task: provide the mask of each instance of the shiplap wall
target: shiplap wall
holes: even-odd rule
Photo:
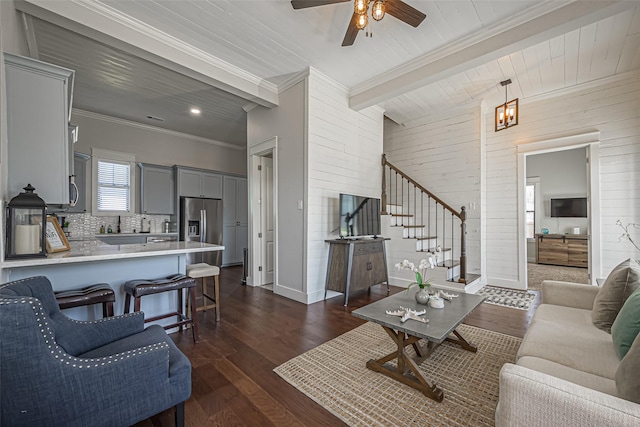
[[[464,205],[467,209],[467,272],[479,274],[481,264],[480,237],[480,110],[477,106],[457,111],[453,114],[436,118],[426,117],[402,126],[387,120],[385,124],[385,133],[384,150],[388,161],[397,167],[452,207],[458,210]],[[455,245],[459,247],[459,222],[454,223]],[[388,251],[388,258],[391,263],[401,260]],[[421,257],[416,253],[414,262]],[[438,216],[443,213],[439,209]],[[450,227],[445,229],[449,233]]]
[[[323,299],[328,255],[328,245],[324,240],[338,237],[339,215],[339,193],[347,193],[379,198],[381,190],[381,160],[383,141],[383,111],[375,107],[356,112],[348,107],[348,90],[342,87],[315,70],[311,69],[309,77],[308,122],[308,191],[307,292],[310,303]]]
[[[518,126],[501,132],[493,133],[493,114],[487,114],[485,118],[488,131],[486,137],[486,248],[488,284],[494,281],[504,284],[518,285],[518,235],[517,145],[596,131],[600,131],[600,176],[602,271],[592,273],[599,277],[605,277],[615,265],[629,257],[640,258],[638,254],[628,242],[618,241],[621,231],[615,224],[617,219],[627,222],[640,222],[640,72],[618,77],[598,86],[589,85],[582,89],[553,98],[521,104]]]

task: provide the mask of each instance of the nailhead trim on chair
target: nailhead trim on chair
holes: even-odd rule
[[[74,357],[65,352],[55,341],[55,337],[47,322],[48,314],[45,312],[41,302],[37,298],[31,297],[24,297],[20,299],[0,299],[0,305],[19,304],[30,304],[35,314],[38,325],[51,354],[60,362],[75,368],[81,369],[86,368],[95,368],[161,349],[169,349],[168,343],[157,343],[109,356],[105,357],[88,359]],[[75,321],[78,323],[96,323],[116,318],[112,317],[89,322]],[[138,312],[126,316],[142,314]]]

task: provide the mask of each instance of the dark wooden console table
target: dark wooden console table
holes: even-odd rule
[[[386,238],[343,239],[325,240],[330,244],[325,289],[325,300],[328,290],[344,293],[344,305],[347,305],[350,292],[369,288],[374,285],[386,283],[389,290],[385,245]]]

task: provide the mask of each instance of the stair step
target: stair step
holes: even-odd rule
[[[436,252],[437,250],[437,248],[435,247],[431,248],[429,248],[428,251],[431,252]],[[442,252],[451,251],[451,248],[441,248],[441,250]]]
[[[422,225],[404,225],[401,227],[408,228],[423,228],[426,226]]]
[[[416,237],[412,239],[421,240],[437,239],[437,236],[429,236],[425,237]]]
[[[456,260],[446,260],[442,262],[440,262],[437,264],[439,267],[443,267],[452,268],[460,265],[460,262]]]
[[[432,253],[436,252],[436,248],[427,248],[429,249],[424,249],[417,252],[430,252]],[[451,251],[451,248],[441,248],[441,250],[442,252]]]
[[[471,283],[480,278],[481,276],[478,274],[467,273],[465,281],[467,284]],[[455,282],[459,282],[460,275],[456,276],[450,281]]]
[[[390,214],[391,216],[396,217],[414,217],[414,215],[410,214]]]

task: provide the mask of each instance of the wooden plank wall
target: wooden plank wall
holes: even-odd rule
[[[338,237],[339,215],[339,193],[346,193],[380,198],[381,188],[381,161],[383,138],[383,113],[381,109],[373,107],[357,112],[348,107],[348,90],[312,68],[309,75],[308,126],[308,170],[307,287],[306,292],[310,303],[323,298],[328,254],[328,245],[325,239]]]

